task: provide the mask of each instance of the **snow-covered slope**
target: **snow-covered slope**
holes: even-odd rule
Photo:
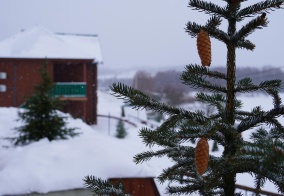
[[[13,147],[7,140],[0,140],[0,181],[0,195],[9,194],[21,194],[33,192],[38,192],[45,193],[51,191],[79,188],[83,187],[83,178],[87,175],[94,175],[105,179],[111,177],[154,177],[160,174],[162,169],[172,164],[167,158],[158,159],[154,159],[148,162],[136,165],[133,161],[133,156],[138,153],[148,150],[137,135],[139,129],[142,125],[137,122],[138,128],[131,125],[125,124],[128,134],[125,139],[118,139],[114,137],[115,133],[116,121],[100,117],[98,119],[98,125],[89,126],[79,119],[74,119],[68,116],[68,127],[78,127],[77,131],[81,133],[81,136],[66,140],[61,140],[49,142],[45,139],[39,141],[23,147]],[[3,138],[16,134],[14,128],[21,125],[22,121],[16,121],[18,109],[14,108],[0,108],[0,137]],[[107,92],[99,92],[98,114],[120,116],[121,112],[122,101],[114,97]],[[244,101],[244,107],[248,110],[256,105],[261,105],[268,109],[272,106],[272,102],[269,97],[260,95],[256,97],[241,97]],[[239,175],[237,180],[239,184],[253,186],[253,181],[249,175]],[[145,111],[132,111],[128,109],[126,116],[139,115],[140,118],[145,118]],[[161,195],[165,195],[164,191],[167,184],[161,185],[157,183]],[[264,189],[276,192],[273,185],[269,184]]]
[[[0,161],[0,195],[7,194],[21,194],[33,192],[38,192],[45,193],[50,191],[63,190],[83,187],[83,178],[87,175],[94,175],[106,179],[112,177],[155,177],[161,170],[164,165],[157,164],[154,168],[149,163],[136,165],[133,161],[133,156],[138,153],[146,150],[146,148],[137,134],[137,132],[140,126],[138,122],[138,128],[131,125],[125,124],[128,134],[125,139],[118,139],[114,137],[115,133],[116,121],[99,117],[98,121],[98,125],[92,126],[87,125],[80,119],[74,119],[68,115],[68,127],[78,127],[77,131],[81,133],[81,136],[67,140],[49,141],[44,139],[26,146],[18,147],[14,147],[6,140],[1,140]],[[17,121],[17,115],[18,109],[14,108],[0,108],[0,135],[1,139],[15,135],[14,128],[22,125],[22,121]],[[117,99],[108,93],[99,92],[99,107],[98,112],[102,114],[120,117],[121,109],[122,101]],[[130,111],[128,109],[126,114],[130,116],[137,115],[137,111]],[[145,118],[145,112],[139,111],[139,118]],[[135,122],[135,118],[130,119]],[[160,167],[160,170],[155,169]]]

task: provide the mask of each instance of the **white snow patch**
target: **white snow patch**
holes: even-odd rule
[[[39,192],[44,193],[52,191],[71,189],[78,188],[82,188],[84,183],[82,179],[87,175],[93,175],[104,178],[119,177],[156,177],[166,168],[173,164],[171,161],[166,158],[156,159],[137,165],[133,162],[133,156],[141,152],[149,150],[142,142],[140,137],[137,134],[142,125],[137,122],[138,127],[136,128],[129,124],[125,124],[128,134],[125,139],[118,139],[114,137],[115,133],[116,122],[118,121],[100,117],[98,119],[98,125],[89,126],[79,119],[74,119],[68,116],[68,127],[78,127],[77,131],[83,133],[78,137],[66,140],[60,140],[49,142],[45,139],[39,141],[26,146],[18,147],[13,147],[11,143],[5,140],[0,140],[1,147],[0,154],[0,195],[9,194],[24,194],[34,192]],[[18,109],[12,107],[8,108],[2,107],[0,110],[0,137],[3,138],[15,135],[14,128],[22,125],[22,121],[17,121],[18,117],[17,115]],[[98,113],[106,115],[121,116],[121,106],[125,103],[121,100],[114,97],[108,92],[103,92],[99,91]],[[261,105],[267,109],[273,107],[270,97],[260,95],[256,97],[240,97],[244,102],[244,110],[250,110],[255,105]],[[237,176],[237,183],[239,184],[253,187],[253,181],[251,176],[247,174],[242,174]],[[276,192],[274,185],[268,182],[265,186],[264,190]],[[166,195],[165,190],[167,183],[161,185],[156,183],[161,194]],[[132,110],[126,113],[137,115],[137,111]],[[145,113],[141,110],[138,116],[144,118]],[[211,154],[219,155],[223,152],[212,153]],[[158,147],[153,147],[154,151]]]

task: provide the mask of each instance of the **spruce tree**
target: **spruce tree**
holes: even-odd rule
[[[117,138],[122,139],[126,137],[127,133],[125,128],[124,123],[122,119],[119,119],[116,127],[116,136]]]
[[[48,74],[46,64],[39,69],[42,82],[34,86],[34,94],[26,100],[26,101],[23,105],[23,109],[18,114],[20,118],[25,124],[20,127],[15,128],[19,134],[19,136],[12,139],[15,145],[25,145],[35,141],[39,141],[41,139],[46,138],[50,141],[60,139],[67,139],[69,135],[72,137],[77,135],[74,128],[65,128],[65,117],[60,116],[57,112],[61,107],[61,101],[57,98],[52,95],[52,90],[54,86]]]
[[[246,38],[256,30],[267,26],[268,22],[267,15],[270,11],[278,9],[284,4],[284,0],[265,0],[245,7],[241,5],[247,0],[225,0],[226,6],[218,6],[215,1],[189,0],[189,8],[211,15],[205,24],[198,24],[194,22],[187,22],[186,30],[193,38],[197,38],[198,51],[201,59],[201,64],[188,64],[181,76],[182,83],[201,91],[196,94],[197,100],[215,107],[215,112],[208,116],[201,110],[191,111],[161,103],[151,98],[142,92],[120,83],[115,83],[110,87],[118,98],[124,98],[127,103],[137,109],[146,109],[167,114],[169,118],[157,129],[142,128],[139,133],[145,144],[150,147],[157,145],[164,149],[156,151],[151,150],[139,154],[134,157],[134,161],[138,164],[147,161],[153,157],[159,157],[166,156],[175,163],[172,167],[164,169],[162,173],[158,178],[161,183],[168,181],[176,184],[168,186],[168,193],[173,194],[189,194],[196,192],[202,195],[223,195],[230,196],[242,194],[236,192],[236,174],[247,173],[253,175],[257,196],[266,181],[271,181],[280,193],[284,194],[284,128],[277,118],[284,114],[284,107],[278,92],[282,86],[282,81],[277,79],[255,83],[248,77],[236,80],[236,49],[242,49],[253,50],[256,46]],[[242,110],[242,103],[235,95],[245,93],[252,93],[256,91],[262,91],[271,96],[274,107],[267,111],[258,106],[249,111]],[[218,40],[225,44],[227,49],[226,73],[219,72],[211,70],[209,66],[211,62],[211,48],[210,37]],[[208,145],[209,140],[216,142],[224,149],[220,158],[209,154]],[[103,191],[104,187],[97,178],[92,181],[84,182]],[[247,131],[252,131],[250,140],[246,140],[240,135]],[[228,28],[225,30],[219,29],[222,19],[227,21]],[[216,84],[208,81],[208,77],[223,81],[223,85]],[[238,29],[236,25],[247,18],[251,20]],[[199,140],[196,146],[189,145],[191,140]],[[112,193],[120,193],[118,189]],[[177,187],[176,182],[180,184]]]

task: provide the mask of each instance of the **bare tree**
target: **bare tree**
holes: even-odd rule
[[[145,93],[150,93],[154,92],[155,88],[155,83],[154,79],[149,72],[139,70],[135,75],[133,79],[132,87],[141,91]]]

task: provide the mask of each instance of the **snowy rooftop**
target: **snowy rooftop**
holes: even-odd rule
[[[98,36],[94,35],[74,34],[53,33],[40,26],[36,26],[30,29],[22,31],[7,39],[0,41],[0,58],[38,58],[61,59],[90,59],[100,63],[102,62],[102,56]]]

